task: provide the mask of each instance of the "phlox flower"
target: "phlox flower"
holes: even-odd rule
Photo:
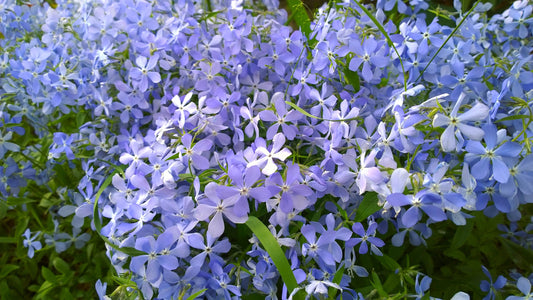
[[[524,296],[510,296],[505,299],[508,300],[524,300],[533,299],[533,292],[531,288],[532,287],[531,283],[529,279],[525,277],[520,277],[517,281],[516,285],[519,290]]]
[[[211,149],[213,145],[212,141],[207,139],[203,139],[192,145],[193,139],[192,135],[188,134],[183,135],[181,139],[182,144],[184,147],[184,151],[183,160],[184,164],[191,163],[195,168],[200,170],[204,170],[209,168],[210,164],[208,159],[201,154]]]
[[[499,184],[499,190],[501,194],[507,197],[511,197],[515,195],[520,192],[525,195],[533,195],[533,185],[529,184],[533,181],[533,155],[530,154],[518,162],[518,161],[513,164],[510,164],[509,173],[510,174],[509,179],[505,182]]]
[[[481,121],[487,117],[490,109],[485,105],[478,102],[470,109],[462,114],[458,115],[458,111],[466,95],[463,93],[459,98],[453,108],[449,116],[440,113],[436,114],[433,120],[433,127],[447,126],[440,138],[442,150],[446,152],[450,152],[462,148],[462,144],[458,143],[456,136],[464,135],[470,139],[477,141],[481,140],[484,135],[484,131],[477,127],[467,124],[468,122]]]
[[[259,116],[262,121],[275,122],[268,128],[266,137],[268,139],[272,139],[279,129],[280,125],[284,134],[287,139],[292,140],[295,138],[297,131],[296,126],[287,124],[289,122],[293,122],[299,120],[302,116],[298,111],[294,110],[287,111],[287,105],[284,100],[285,100],[285,95],[280,92],[273,94],[271,101],[274,105],[276,113],[271,110],[264,110],[259,113]]]
[[[480,285],[480,289],[484,292],[488,293],[487,294],[483,299],[484,300],[492,300],[496,299],[496,295],[495,292],[496,292],[504,287],[507,281],[508,280],[504,277],[500,275],[494,283],[491,275],[488,269],[484,266],[482,266],[483,273],[489,278],[489,281],[485,280],[482,281]]]
[[[197,268],[197,271],[200,271],[200,269],[203,265],[206,257],[209,257],[210,262],[222,264],[223,260],[218,254],[230,252],[231,245],[227,237],[217,242],[217,238],[213,237],[209,234],[206,235],[206,241],[204,244],[204,239],[202,235],[198,233],[196,233],[189,236],[188,243],[191,247],[201,250],[202,252],[193,257],[190,262],[192,267]]]
[[[490,177],[501,183],[507,182],[510,176],[509,168],[503,159],[504,157],[511,158],[518,156],[522,150],[522,146],[520,144],[513,142],[506,142],[500,145],[499,144],[498,134],[496,126],[492,124],[487,124],[483,127],[484,133],[484,139],[486,146],[484,146],[478,141],[468,141],[466,147],[467,154],[465,160],[470,161],[472,164],[471,174],[478,180]],[[477,162],[473,163],[474,159],[479,159]]]
[[[283,161],[289,156],[291,155],[291,151],[286,148],[281,149],[285,143],[285,137],[282,133],[278,133],[272,138],[273,143],[270,152],[266,147],[266,145],[262,145],[258,147],[254,152],[262,156],[250,162],[247,164],[247,168],[254,166],[259,166],[262,170],[263,174],[269,176],[273,174],[278,169],[278,165],[273,161],[276,159]]]
[[[306,198],[312,195],[313,192],[311,188],[301,183],[301,177],[300,170],[297,164],[287,163],[287,169],[286,180],[284,181],[279,173],[273,173],[265,185],[275,194],[281,193],[281,197],[279,207],[283,212],[288,213],[294,209],[303,210],[308,207],[310,201]]]
[[[384,56],[384,54],[379,51],[383,47],[384,41],[377,41],[372,37],[365,39],[363,43],[358,39],[351,40],[349,46],[355,55],[351,60],[349,64],[349,69],[352,71],[357,71],[362,64],[362,76],[365,81],[368,82],[372,81],[374,77],[378,74],[377,70],[372,71],[371,65],[376,67],[374,68],[383,68],[389,63],[390,59]]]
[[[420,281],[419,278],[421,274],[419,273],[418,273],[415,280],[415,289],[416,295],[412,295],[416,300],[420,300],[424,298],[426,292],[429,290],[432,280],[433,279],[428,276],[424,276]]]
[[[32,237],[29,229],[26,229],[22,236],[25,238],[23,242],[24,247],[28,247],[28,256],[29,258],[33,258],[35,251],[36,250],[40,250],[42,247],[41,242],[36,240],[39,236],[40,235],[40,231],[35,233]]]
[[[378,247],[382,247],[386,244],[379,238],[375,237],[377,226],[378,228],[378,223],[374,222],[370,222],[370,224],[365,232],[363,225],[359,222],[353,224],[352,228],[353,232],[359,236],[351,239],[346,242],[346,247],[354,247],[360,243],[359,252],[361,254],[366,254],[368,251],[368,244],[370,244],[370,248],[373,253],[379,256],[383,255],[382,254]]]
[[[159,72],[151,71],[155,68],[159,58],[157,54],[152,56],[148,59],[143,56],[138,56],[136,59],[136,63],[138,67],[134,67],[130,69],[130,77],[136,81],[141,92],[145,92],[148,88],[149,80],[154,83],[158,83],[162,80]]]
[[[223,218],[223,215],[232,222],[235,223],[244,223],[248,218],[247,214],[238,213],[239,208],[234,205],[240,200],[240,195],[236,195],[229,198],[221,199],[220,194],[217,190],[219,187],[216,183],[210,182],[205,188],[205,195],[206,197],[199,200],[199,204],[194,211],[194,216],[200,221],[207,220],[212,214],[213,216],[208,226],[208,234],[214,238],[217,238],[223,234],[225,228]]]
[[[20,151],[20,146],[14,143],[8,141],[12,139],[13,132],[12,131],[8,131],[4,136],[1,130],[0,132],[0,159],[3,159],[4,155],[9,151],[16,152]]]
[[[144,255],[139,255],[132,257],[130,265],[131,270],[135,272],[141,272],[142,267],[146,266],[146,279],[153,284],[162,276],[163,269],[170,270],[176,269],[179,265],[179,261],[175,256],[170,254],[170,249],[176,240],[178,238],[170,232],[163,232],[158,236],[156,240],[153,236],[149,236],[138,238],[135,243],[135,248],[148,254]]]
[[[335,264],[335,261],[340,261],[341,257],[334,257],[334,254],[329,251],[330,245],[332,243],[335,241],[333,236],[326,234],[321,234],[317,239],[317,232],[313,225],[304,225],[301,229],[302,235],[306,238],[307,242],[302,245],[302,252],[303,256],[307,256],[316,260],[317,261],[323,261],[326,265],[331,265]]]

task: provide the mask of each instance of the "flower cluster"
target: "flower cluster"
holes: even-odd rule
[[[48,206],[56,221],[71,218],[70,229],[62,223],[43,237],[60,253],[70,247],[82,248],[90,236],[81,229],[89,225],[106,239],[109,260],[119,274],[129,272],[144,298],[177,299],[200,293],[209,299],[232,299],[256,292],[270,299],[297,297],[300,290],[310,295],[327,295],[335,291],[347,299],[362,298],[353,278],[369,276],[369,271],[355,262],[368,255],[382,256],[385,245],[404,246],[406,235],[411,246],[426,245],[435,223],[448,221],[462,227],[475,211],[492,218],[503,213],[512,223],[523,219],[524,206],[533,202],[533,158],[532,67],[533,5],[526,0],[518,0],[506,12],[488,17],[489,5],[478,5],[469,14],[453,13],[447,23],[426,13],[426,1],[377,1],[370,17],[356,1],[344,1],[319,8],[308,34],[287,27],[287,13],[269,1],[251,8],[246,1],[207,1],[209,8],[196,1],[117,0],[76,3],[59,1],[56,9],[38,4],[19,5],[7,0],[0,12],[3,55],[0,59],[0,194],[3,201],[24,196],[35,187],[59,198]],[[251,216],[261,218],[284,253],[299,287],[291,291],[278,273],[278,265],[259,237],[251,235],[243,225]],[[43,246],[28,229],[23,236],[30,257]],[[416,277],[415,296],[421,298],[428,289],[432,279]],[[531,250],[531,235],[527,229],[512,242]],[[492,281],[481,284],[484,292],[500,289],[505,283]],[[516,281],[521,293],[529,293],[530,282],[523,276]],[[394,6],[404,18],[395,23],[387,17]],[[107,285],[98,282],[98,293],[103,299]]]

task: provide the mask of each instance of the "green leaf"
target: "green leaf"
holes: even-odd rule
[[[249,218],[245,224],[248,226],[257,237],[270,256],[283,280],[288,290],[289,295],[298,285],[287,259],[276,239],[269,230],[260,220],[253,216],[249,216]],[[294,299],[305,299],[301,293],[297,293]]]
[[[44,297],[55,285],[54,283],[47,281],[45,281],[40,287],[37,293],[38,293],[37,299],[44,298],[46,297]]]
[[[517,266],[523,266],[529,272],[533,272],[533,265],[530,263],[533,262],[533,250],[528,249],[521,246],[503,237],[498,237],[507,252],[509,256]]]
[[[76,116],[76,123],[78,127],[81,127],[84,123],[85,125],[86,115],[84,112],[79,112]]]
[[[56,9],[58,5],[55,0],[45,0],[50,6],[51,8]]]
[[[466,255],[461,251],[457,249],[450,249],[452,250],[448,250],[444,251],[444,255],[456,259],[460,261],[465,261],[466,259]]]
[[[254,293],[253,294],[243,295],[242,298],[244,300],[263,300],[265,299],[265,295],[264,294]]]
[[[497,120],[494,122],[500,122],[516,120],[521,119],[526,119],[530,118],[530,116],[524,115],[512,115],[507,117],[505,117]]]
[[[167,158],[165,161],[168,161],[173,160],[178,158],[183,154],[179,153],[177,153]]]
[[[300,0],[288,0],[287,2],[290,10],[292,14],[292,18],[295,22],[300,28],[300,29],[305,35],[308,39],[311,32],[310,23],[311,25],[311,23],[308,15],[305,9],[303,2]]]
[[[394,273],[390,273],[387,278],[383,284],[384,290],[388,291],[392,291],[396,289],[395,288],[401,284],[400,280],[398,275]]]
[[[399,263],[389,256],[385,254],[384,254],[376,259],[388,270],[394,272],[401,269],[401,267]]]
[[[376,272],[375,273],[373,270],[372,275],[373,280],[371,281],[372,285],[377,291],[379,295],[383,298],[386,298],[388,294],[384,289],[380,279]]]
[[[71,271],[68,263],[67,263],[62,259],[59,257],[55,257],[53,260],[53,264],[56,269],[61,273],[66,275],[71,273]]]
[[[3,243],[17,243],[18,239],[19,238],[13,237],[0,237],[0,244]]]
[[[13,271],[19,269],[20,267],[16,265],[11,264],[7,264],[3,266],[2,267],[0,271],[0,279],[7,277],[7,275]]]
[[[0,219],[3,219],[6,215],[8,208],[7,201],[0,201]]]
[[[286,103],[287,104],[298,111],[299,112],[303,114],[308,117],[317,119],[321,120],[325,120],[324,119],[316,116],[314,116],[310,114],[301,108],[299,107],[295,104],[289,101],[285,101]]]
[[[189,296],[186,300],[193,300],[195,299],[204,293],[207,289],[203,288],[205,289],[200,290],[193,294]]]
[[[458,226],[458,227],[456,231],[452,240],[451,249],[457,249],[464,245],[468,239],[472,231],[473,227],[473,221],[467,221],[467,224],[463,226]]]
[[[52,283],[56,282],[56,277],[54,273],[49,269],[46,267],[44,265],[41,269],[42,276],[43,276],[45,280]]]
[[[371,215],[380,210],[382,207],[378,205],[378,196],[376,192],[366,192],[364,197],[361,203],[357,209],[356,214],[354,221],[356,222],[360,222],[364,220],[370,216]]]
[[[344,68],[344,73],[346,81],[346,82],[354,87],[355,91],[356,92],[360,90],[360,80],[357,72],[355,71],[350,70],[348,66],[349,66],[349,62],[347,62],[345,67]]]
[[[333,202],[331,203],[334,203],[338,210],[340,214],[343,219],[343,220],[347,221],[349,220],[347,212],[336,202],[331,201]]]

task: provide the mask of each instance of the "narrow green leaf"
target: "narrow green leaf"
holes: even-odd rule
[[[401,269],[401,267],[398,262],[389,256],[385,254],[382,254],[384,255],[377,258],[380,263],[388,270],[394,272],[397,270]]]
[[[54,283],[47,281],[45,281],[40,287],[38,291],[37,299],[41,298],[45,298],[44,297],[55,285]]]
[[[43,266],[41,269],[41,273],[44,279],[49,282],[53,283],[56,282],[56,277],[54,273],[49,269],[47,267]]]
[[[195,299],[204,293],[207,289],[203,288],[205,289],[200,290],[193,294],[188,297],[187,300],[193,300]]]
[[[0,271],[0,279],[3,278],[7,277],[7,275],[13,271],[14,271],[20,268],[19,266],[11,264],[7,264],[1,267],[3,268]]]
[[[450,249],[452,250],[448,250],[444,251],[444,255],[458,260],[463,262],[464,261],[466,260],[466,256],[463,252],[458,249]]]
[[[510,258],[519,266],[523,266],[529,270],[529,272],[533,271],[533,266],[530,264],[533,260],[533,250],[528,249],[521,246],[503,237],[498,238],[508,253]]]
[[[372,276],[373,280],[371,282],[373,286],[381,297],[387,297],[388,294],[387,293],[384,289],[380,279],[376,272],[372,272]]]
[[[324,119],[316,116],[314,116],[310,114],[301,108],[299,107],[295,104],[289,101],[285,101],[286,103],[287,104],[298,111],[299,112],[305,115],[305,116],[321,120],[325,120]]]
[[[364,220],[370,216],[371,215],[380,210],[382,207],[378,205],[378,197],[376,192],[366,192],[364,197],[361,203],[357,209],[355,218],[354,222],[360,222]]]
[[[452,243],[450,247],[452,249],[458,249],[463,245],[465,244],[469,237],[472,231],[473,227],[473,221],[467,221],[467,224],[463,226],[458,226],[456,231],[452,240]]]
[[[57,270],[61,273],[66,275],[67,274],[71,273],[71,271],[68,263],[67,263],[62,259],[59,257],[55,257],[53,260],[53,264],[56,269]]]
[[[334,203],[339,211],[339,212],[344,220],[347,221],[349,220],[347,213],[338,203],[334,202]]]
[[[18,239],[15,237],[0,237],[0,244],[3,243],[17,243]]]
[[[300,0],[288,0],[287,2],[290,10],[292,14],[292,17],[295,22],[300,28],[300,29],[305,35],[308,39],[311,33],[311,29],[310,25],[311,23],[308,15],[305,9],[303,2]]]
[[[512,115],[507,117],[505,117],[497,120],[494,122],[499,122],[510,121],[520,119],[525,119],[530,118],[530,116],[524,115]]]
[[[98,202],[100,197],[105,189],[109,186],[112,181],[113,176],[119,171],[115,171],[111,174],[110,174],[102,184],[97,193],[95,196],[95,199],[93,207],[93,213],[94,223],[97,231],[99,235],[101,230],[102,229],[102,225],[99,214],[98,209]]]
[[[287,259],[276,239],[264,224],[260,220],[253,216],[249,216],[249,220],[245,223],[257,237],[270,256],[277,268],[290,294],[298,285]],[[297,293],[295,299],[304,299],[301,293]]]
[[[177,153],[173,155],[166,159],[165,161],[168,161],[176,159],[180,157],[181,153]]]

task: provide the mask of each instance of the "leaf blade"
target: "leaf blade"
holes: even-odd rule
[[[378,196],[376,192],[367,192],[364,197],[361,203],[357,209],[355,218],[354,222],[360,222],[364,220],[382,208],[378,203]]]
[[[287,259],[280,246],[272,234],[264,224],[257,218],[250,215],[246,223],[245,223],[257,237],[269,255],[276,266],[287,288],[290,294],[298,285]],[[295,297],[297,299],[304,299],[298,292]]]

